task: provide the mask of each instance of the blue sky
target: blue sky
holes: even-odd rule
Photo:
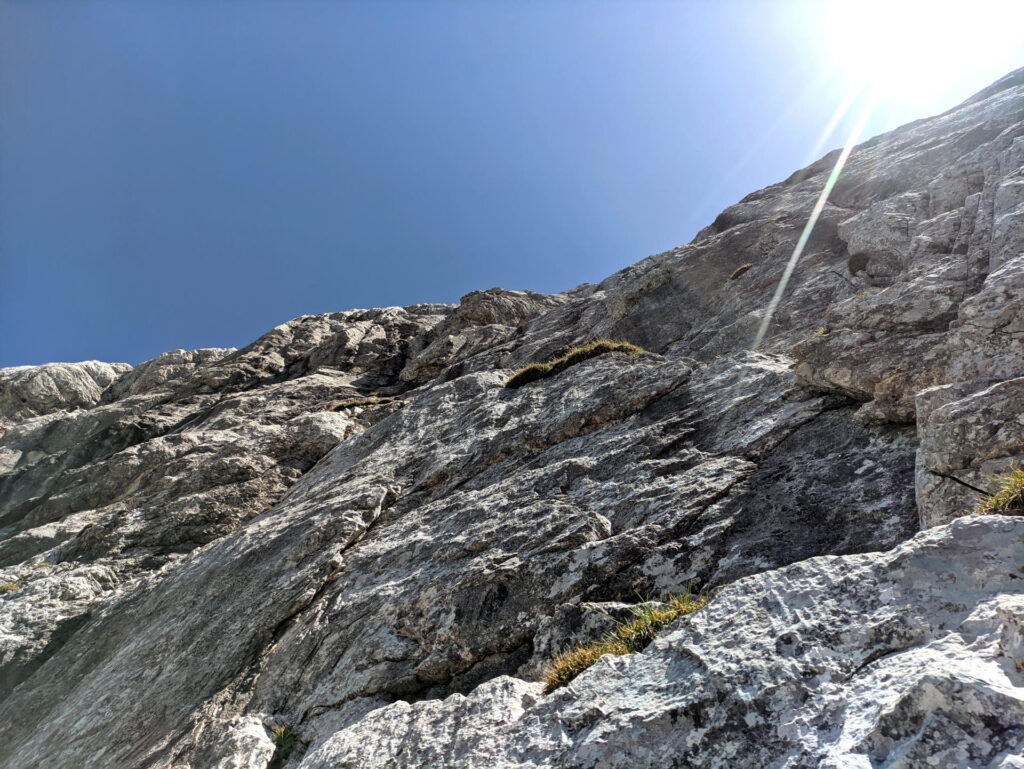
[[[95,358],[137,363],[170,348],[245,345],[266,330],[297,315],[371,306],[454,301],[469,290],[498,286],[554,292],[603,277],[643,257],[688,241],[723,208],[843,143],[852,114],[821,142],[864,41],[844,41],[815,2],[696,1],[338,2],[9,0],[0,4],[0,366]],[[1017,47],[988,44],[988,54],[957,65],[955,52],[940,85],[885,103],[869,120],[867,135],[946,109],[1024,62],[1024,39]]]

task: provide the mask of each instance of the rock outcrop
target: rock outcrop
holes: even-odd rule
[[[726,210],[690,244],[641,261],[602,282],[552,296],[496,289],[471,293],[459,303],[308,315],[283,324],[243,349],[174,350],[137,367],[84,362],[0,371],[0,768],[71,766],[137,769],[401,767],[1024,767],[1024,519],[964,515],[994,486],[993,475],[1024,461],[1024,69],[949,112],[870,140],[852,154],[759,351],[749,349],[781,273],[835,159],[835,153]],[[601,634],[639,598],[689,589],[711,593],[710,606],[672,624],[643,653],[604,658],[565,688],[545,695],[540,677],[556,651]],[[503,386],[514,369],[600,337],[630,341],[647,353],[610,352],[514,390]]]
[[[106,388],[121,374],[132,368],[128,364],[112,364],[95,361],[87,361],[79,363],[57,363],[0,369],[0,434],[12,425],[40,415],[62,410],[89,408],[97,404]]]
[[[613,767],[718,766],[854,767],[1017,766],[1024,743],[1021,657],[1024,652],[1024,583],[1019,568],[1024,519],[996,517],[961,521],[926,532],[884,555],[819,557],[738,581],[717,592],[708,607],[682,620],[643,654],[604,658],[565,689],[544,697],[541,685],[505,676],[495,678],[468,694],[416,703],[397,702],[355,718],[318,743],[302,763],[304,769],[371,769],[400,765],[462,767],[503,766]]]

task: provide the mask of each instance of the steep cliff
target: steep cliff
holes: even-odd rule
[[[306,316],[277,327],[244,349],[176,350],[136,367],[89,362],[0,371],[0,768],[60,767],[318,769],[341,767],[1024,767],[1024,518],[965,515],[1024,454],[1024,75],[1021,69],[951,111],[868,141],[853,151],[758,352],[749,347],[836,153],[727,209],[690,244],[646,259],[602,281],[553,296],[495,289],[468,294],[458,306],[424,305]],[[599,635],[633,603],[687,589],[710,595],[710,605],[669,625],[642,653],[604,657],[567,686],[546,694],[541,676],[558,650]],[[645,353],[609,352],[515,389],[503,386],[514,371],[600,337],[629,341]]]

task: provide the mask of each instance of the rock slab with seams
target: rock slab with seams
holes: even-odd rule
[[[273,730],[286,727],[298,737],[289,769],[340,767],[1024,767],[1024,524],[1017,518],[960,517],[996,487],[993,476],[1024,461],[1024,72],[1019,70],[953,110],[865,142],[850,157],[759,351],[748,348],[836,153],[727,209],[689,245],[646,259],[601,282],[554,295],[496,289],[472,292],[457,305],[426,304],[305,316],[283,324],[242,349],[174,350],[135,367],[91,362],[0,369],[0,769],[70,766],[136,769],[265,769],[275,752]],[[672,625],[644,653],[603,660],[562,690],[545,695],[539,681],[553,653],[604,632],[638,600],[689,588],[713,592],[709,607]],[[602,336],[642,345],[645,354],[608,353],[516,390],[502,386],[512,371]]]

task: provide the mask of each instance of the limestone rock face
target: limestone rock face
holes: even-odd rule
[[[167,352],[141,364],[117,378],[102,394],[103,402],[109,403],[131,395],[137,395],[174,381],[186,378],[197,366],[216,361],[235,351],[234,349],[210,348],[195,350],[175,350]]]
[[[174,350],[138,366],[59,363],[0,372],[0,769],[70,766],[135,769],[402,767],[1024,767],[1024,519],[961,517],[995,487],[991,476],[1024,461],[1024,74],[1021,70],[947,113],[875,138],[856,149],[823,214],[759,351],[749,347],[836,153],[727,209],[690,244],[644,260],[600,282],[555,295],[495,289],[470,293],[457,305],[426,304],[305,316],[283,324],[241,349]],[[565,688],[545,695],[540,678],[557,651],[608,632],[638,601],[688,589],[711,592],[710,606],[670,626],[643,653],[603,659]],[[607,353],[515,390],[503,386],[515,369],[602,336],[642,345],[645,354]],[[296,739],[289,757],[275,744],[275,729]]]
[[[92,407],[97,403],[105,389],[120,375],[130,370],[132,366],[118,363],[110,364],[97,361],[87,361],[79,363],[58,363],[0,369],[0,433],[11,425],[36,416],[48,414],[58,411]]]
[[[541,686],[507,677],[495,678],[468,695],[416,703],[398,702],[375,709],[319,742],[300,764],[302,769],[370,769],[393,766],[501,767],[663,767],[667,766],[820,767],[1014,767],[1024,747],[1024,673],[1024,583],[1019,568],[1024,519],[997,517],[962,521],[924,533],[886,554],[816,558],[738,581],[714,594],[710,606],[678,622],[642,654],[604,658],[565,688],[545,697]]]

